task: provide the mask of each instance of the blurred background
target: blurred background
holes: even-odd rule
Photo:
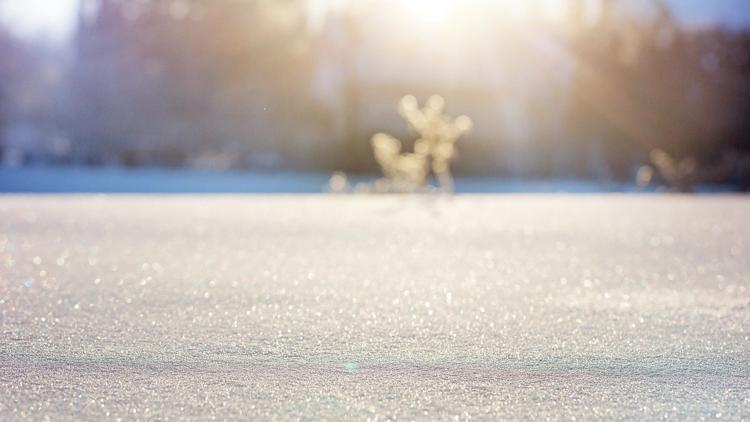
[[[750,177],[750,3],[744,0],[101,0],[0,0],[0,159],[7,179],[9,168],[171,168],[228,171],[246,171],[371,174],[379,172],[368,141],[375,132],[387,132],[407,142],[414,138],[395,107],[401,97],[409,93],[424,101],[431,93],[444,96],[451,115],[467,114],[474,120],[474,131],[459,141],[460,156],[453,165],[456,176],[524,180],[589,180],[647,184],[656,178],[673,186],[696,183],[722,184],[747,191]]]

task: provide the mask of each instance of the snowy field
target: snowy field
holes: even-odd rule
[[[114,167],[87,168],[83,167],[43,167],[0,167],[0,192],[11,193],[222,193],[320,193],[324,191],[331,177],[331,173],[297,172],[219,172],[172,169],[130,169]],[[637,191],[637,186],[613,182],[599,182],[584,180],[561,180],[537,181],[488,178],[460,178],[455,182],[459,193],[588,193]],[[351,180],[353,184],[373,182],[377,175],[356,177]],[[713,191],[726,189],[712,187],[704,190]]]
[[[35,420],[172,419],[469,419],[750,419],[750,199],[730,196],[517,195],[440,197],[346,196],[5,196],[0,196],[0,421],[28,417]]]

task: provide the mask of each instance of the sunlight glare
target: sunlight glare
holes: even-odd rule
[[[542,0],[542,9],[543,17],[549,20],[557,22],[562,21],[566,14],[568,4],[566,0]]]
[[[75,0],[18,0],[7,2],[0,1],[0,21],[9,25],[10,29],[24,36],[46,35],[54,38],[67,36],[73,26],[77,4]]]
[[[412,17],[431,23],[443,23],[449,20],[456,9],[458,5],[458,0],[405,0],[403,4]]]

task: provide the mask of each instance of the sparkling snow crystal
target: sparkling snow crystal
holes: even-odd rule
[[[750,201],[732,197],[634,196],[386,197],[355,196],[261,197],[113,197],[6,197],[0,200],[0,420],[194,419],[266,420],[271,419],[574,419],[750,419],[750,260]]]

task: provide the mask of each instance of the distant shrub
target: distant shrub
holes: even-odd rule
[[[371,142],[375,158],[385,177],[377,182],[371,187],[359,186],[357,191],[398,192],[414,192],[428,188],[430,176],[434,176],[439,188],[446,192],[453,192],[454,186],[450,165],[457,155],[456,143],[461,136],[470,132],[473,125],[472,120],[465,115],[454,119],[445,113],[445,101],[441,96],[435,95],[429,98],[424,107],[420,108],[416,98],[410,95],[402,98],[398,108],[400,113],[419,137],[415,142],[413,152],[403,152],[402,142],[391,135],[380,133],[373,136]],[[337,172],[331,180],[329,191],[340,191],[350,188],[343,175]]]
[[[714,165],[702,165],[693,157],[679,159],[660,149],[654,149],[650,154],[651,166],[642,166],[636,176],[636,183],[644,188],[655,180],[656,176],[672,190],[680,192],[692,192],[698,184],[730,184],[738,187],[740,191],[748,191],[750,186],[750,155],[741,151],[731,150],[725,151],[720,161]]]

